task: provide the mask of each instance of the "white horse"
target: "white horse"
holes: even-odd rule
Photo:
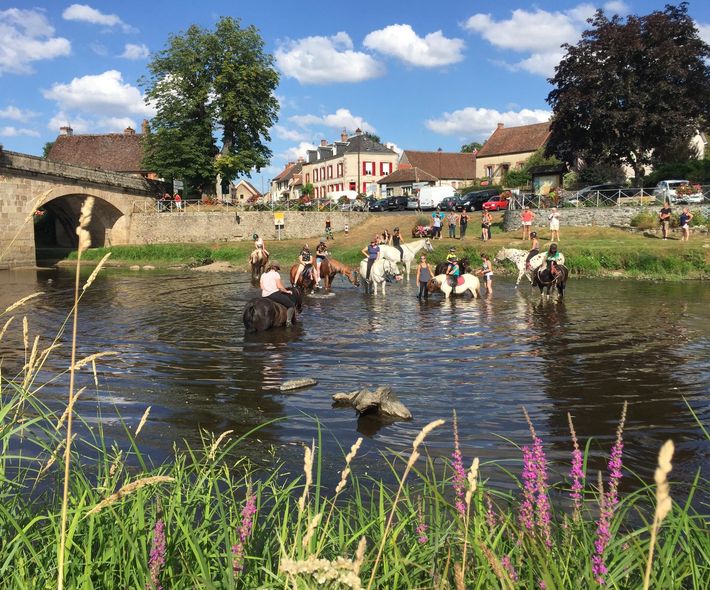
[[[362,260],[360,264],[360,275],[364,282],[367,292],[371,286],[374,294],[377,295],[378,285],[382,286],[382,294],[385,295],[385,287],[388,276],[401,277],[401,273],[396,263],[388,259],[380,258],[372,266],[369,280],[365,279],[367,271],[367,260]]]
[[[429,280],[428,287],[429,291],[440,290],[444,295],[447,300],[452,293],[459,295],[469,291],[474,299],[480,297],[480,281],[478,277],[467,273],[460,275],[462,282],[452,289],[449,283],[449,276],[444,274],[438,275]]]
[[[526,275],[532,286],[533,280],[533,272],[544,263],[547,255],[547,251],[542,252],[530,259],[530,269],[526,268],[526,262],[529,252],[524,250],[511,248],[503,248],[495,255],[495,261],[500,262],[507,259],[513,262],[518,270],[518,275],[515,286],[517,288],[523,276]],[[564,255],[560,254],[560,264],[564,264]]]
[[[410,274],[411,263],[419,251],[424,248],[429,252],[434,251],[429,238],[426,238],[407,243],[400,243],[404,254],[401,259],[399,250],[392,246],[384,245],[379,246],[382,258],[389,260],[396,263],[402,262],[405,268],[408,282]]]

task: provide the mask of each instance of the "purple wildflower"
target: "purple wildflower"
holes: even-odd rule
[[[520,510],[520,521],[522,526],[531,531],[534,525],[534,507],[536,484],[537,477],[532,452],[528,446],[522,446],[523,460],[523,470],[522,474],[523,484],[523,500]]]
[[[486,520],[488,527],[492,529],[497,526],[497,519],[496,515],[491,498],[490,494],[486,494],[486,503],[487,505]]]
[[[421,497],[420,496],[418,502],[417,519],[417,523],[416,532],[418,536],[418,544],[424,544],[428,542],[428,538],[426,534],[428,527],[424,520],[423,510]]]
[[[542,590],[546,590],[547,587],[546,586],[545,582],[542,580],[541,579],[538,583],[539,589]]]
[[[152,547],[150,553],[149,562],[150,582],[145,586],[149,590],[163,590],[160,581],[160,573],[165,563],[166,547],[166,543],[164,527],[164,523],[162,519],[158,519],[154,525]]]
[[[523,445],[523,501],[521,506],[520,519],[521,524],[530,531],[536,527],[543,540],[548,547],[552,547],[551,526],[551,511],[548,494],[547,473],[547,463],[541,439],[537,436],[527,411],[523,409],[526,419],[528,423],[533,441],[532,448]]]
[[[620,481],[622,477],[622,468],[623,464],[622,460],[623,450],[623,430],[626,418],[627,404],[625,401],[622,411],[622,413],[618,427],[616,440],[611,450],[608,464],[609,476],[608,502],[613,510],[618,502],[618,489]]]
[[[256,513],[256,502],[255,496],[248,491],[246,502],[241,512],[241,523],[239,529],[239,540],[232,546],[233,562],[233,569],[235,577],[239,575],[244,570],[244,565],[243,561],[245,545],[253,529],[253,518]]]
[[[455,504],[456,510],[463,519],[466,515],[466,507],[464,499],[465,493],[466,472],[463,463],[460,446],[456,412],[454,410],[453,417],[454,449],[452,456],[453,460],[452,464],[453,470],[453,484],[456,497]]]
[[[568,419],[573,446],[571,467],[570,472],[572,483],[570,495],[573,501],[574,508],[573,517],[573,521],[579,521],[582,502],[582,492],[584,488],[585,475],[583,469],[583,456],[579,446],[578,441],[572,420],[571,414],[568,413]]]
[[[518,582],[518,576],[516,571],[508,555],[506,555],[501,558],[501,563],[507,572],[510,578],[514,582]]]

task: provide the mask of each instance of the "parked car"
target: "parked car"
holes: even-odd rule
[[[492,197],[487,201],[482,204],[482,208],[488,211],[497,211],[504,210],[508,209],[509,205],[509,199],[499,195]]]
[[[461,196],[457,195],[452,197],[448,197],[441,201],[439,208],[444,211],[455,211],[459,201],[460,197]]]
[[[657,199],[661,201],[668,200],[671,204],[676,203],[702,203],[705,197],[700,189],[689,194],[685,193],[679,195],[677,191],[680,186],[692,186],[688,180],[665,180],[658,183],[653,192]]]
[[[387,211],[403,211],[407,208],[408,200],[408,196],[395,196],[391,197],[384,199],[386,202],[385,209]]]
[[[368,211],[378,212],[387,210],[387,200],[386,198],[380,199],[370,203]]]
[[[409,210],[419,210],[420,208],[419,200],[418,198],[414,196],[410,196],[407,201],[406,209]]]
[[[363,200],[358,199],[354,202],[351,208],[352,211],[367,211],[371,210],[372,205],[377,201],[373,198],[369,197]]]
[[[484,189],[486,190],[473,191],[461,196],[456,206],[456,211],[477,211],[482,210],[483,204],[491,198],[499,195],[500,191],[497,189]]]

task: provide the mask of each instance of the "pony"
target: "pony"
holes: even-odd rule
[[[295,279],[299,264],[298,262],[292,266],[290,270],[290,280],[292,286],[297,286],[306,291],[314,291],[317,282],[316,273],[316,267],[315,262],[306,266],[301,274],[297,285],[295,285]]]
[[[322,278],[324,283],[324,290],[329,291],[336,274],[341,274],[347,278],[350,283],[357,287],[359,286],[358,273],[350,267],[334,259],[326,257],[321,263],[320,268],[320,278]],[[315,265],[310,265],[308,275],[305,270],[299,279],[299,286],[306,290],[313,290],[317,281],[315,276],[316,270]],[[295,283],[294,282],[298,266],[298,262],[290,268],[290,276],[291,284]]]
[[[251,279],[253,283],[258,282],[268,263],[269,257],[262,249],[257,249],[250,254],[249,261],[251,272]]]
[[[514,263],[518,271],[518,275],[515,286],[517,288],[523,276],[527,276],[528,280],[533,284],[533,272],[543,264],[546,258],[547,252],[542,252],[530,259],[530,269],[526,268],[526,262],[529,252],[524,250],[511,248],[503,248],[496,254],[495,259],[498,263],[507,259]],[[564,256],[560,253],[560,264],[564,264]]]
[[[388,278],[392,276],[397,277],[401,277],[401,273],[396,263],[388,259],[380,258],[372,265],[370,279],[365,279],[367,271],[367,260],[362,260],[360,264],[360,276],[363,277],[366,293],[372,289],[376,296],[379,284],[382,288],[382,294],[385,295],[385,285]]]
[[[471,274],[463,274],[459,276],[457,286],[452,288],[449,283],[449,277],[444,274],[440,274],[429,280],[427,284],[427,288],[430,294],[440,289],[444,296],[447,300],[452,293],[459,295],[469,291],[474,299],[480,297],[480,282],[479,278]]]
[[[434,273],[434,276],[441,275],[446,273],[449,267],[449,262],[443,261],[436,265]],[[471,273],[471,269],[470,262],[468,258],[462,258],[459,262],[459,267],[462,273],[460,274]]]
[[[243,322],[247,332],[255,332],[264,331],[274,327],[286,326],[288,315],[286,307],[266,297],[257,297],[248,301],[243,312]],[[297,287],[293,287],[292,291],[295,301],[295,309],[299,314],[302,310],[302,291]],[[296,322],[296,314],[294,313],[293,321]]]
[[[422,239],[407,243],[402,243],[403,256],[401,259],[399,250],[392,246],[384,245],[379,245],[381,257],[395,263],[403,262],[405,268],[408,282],[409,279],[412,261],[420,250],[424,248],[429,252],[434,251],[429,238]]]
[[[552,287],[556,287],[560,299],[564,299],[564,290],[569,274],[567,267],[559,263],[557,265],[558,272],[553,275],[551,271],[545,266],[538,268],[534,275],[533,286],[539,286],[541,297],[543,296],[543,291],[546,287],[546,297],[549,298]]]

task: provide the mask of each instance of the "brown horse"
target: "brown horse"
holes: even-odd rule
[[[251,278],[253,283],[258,282],[268,263],[269,257],[264,251],[263,249],[258,249],[250,254],[249,260],[251,271]]]
[[[288,319],[288,311],[286,307],[265,297],[256,297],[247,302],[243,314],[243,322],[247,332],[258,332],[267,330],[273,327],[286,326]],[[292,290],[296,311],[300,313],[302,310],[302,291],[295,286]],[[296,321],[295,313],[292,321]]]
[[[292,266],[290,270],[290,280],[291,284],[299,287],[304,291],[314,291],[316,283],[315,274],[316,270],[315,266],[315,262],[312,263],[306,266],[300,276],[297,285],[295,285],[295,279],[299,264],[297,263]]]
[[[324,286],[324,290],[329,291],[336,274],[341,274],[347,278],[349,282],[355,286],[359,286],[358,274],[354,269],[334,259],[326,257],[321,263],[320,268],[320,276],[323,280]],[[315,271],[315,264],[305,277],[307,271],[304,271],[299,279],[299,286],[304,290],[313,290],[316,284]],[[292,266],[290,270],[290,276],[291,284],[294,283],[295,278],[298,267],[298,263]]]

